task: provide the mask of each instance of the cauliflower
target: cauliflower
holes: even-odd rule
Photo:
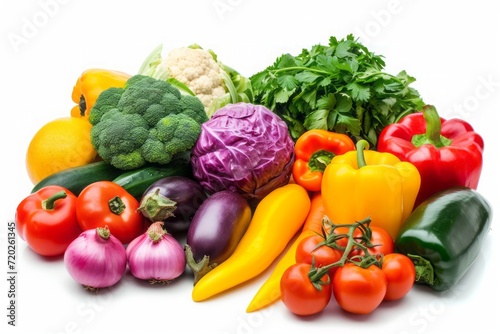
[[[204,105],[206,114],[209,118],[219,109],[229,103],[246,102],[250,104],[253,100],[253,91],[249,79],[243,76],[236,71],[217,60],[217,56],[211,50],[205,50],[195,44],[188,47],[182,47],[171,50],[166,57],[162,59],[162,45],[154,49],[145,60],[139,70],[138,74],[149,76],[159,80],[165,80],[176,87],[182,92],[197,97]]]
[[[210,107],[214,99],[220,98],[226,94],[226,92],[222,78],[221,72],[221,68],[209,52],[202,49],[195,49],[186,47],[182,47],[170,51],[167,57],[163,59],[159,66],[163,66],[170,75],[189,87],[192,91],[202,102],[206,109]]]

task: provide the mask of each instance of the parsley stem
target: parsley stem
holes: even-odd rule
[[[269,72],[276,73],[287,71],[296,71],[305,70],[311,72],[323,74],[327,75],[331,75],[334,74],[334,73],[314,68],[307,67],[301,66],[293,66],[291,67],[281,68],[273,70],[269,70],[271,71]]]

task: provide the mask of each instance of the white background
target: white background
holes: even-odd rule
[[[350,1],[194,0],[172,1],[33,0],[13,1],[1,0],[0,19],[2,139],[2,184],[0,268],[3,273],[7,272],[7,222],[12,220],[17,203],[32,189],[25,170],[25,152],[31,138],[42,125],[55,118],[67,116],[72,108],[71,93],[75,81],[85,69],[99,67],[134,73],[151,50],[162,42],[168,49],[196,43],[216,51],[220,60],[249,76],[271,64],[280,53],[289,52],[295,54],[317,43],[325,44],[332,35],[342,38],[353,32],[371,51],[385,56],[387,71],[394,74],[404,69],[418,80],[414,85],[427,103],[435,105],[443,118],[460,117],[470,122],[485,139],[484,168],[478,190],[497,208],[498,138],[500,84],[499,17],[493,1],[414,1],[408,0]],[[442,294],[417,286],[401,302],[385,303],[369,316],[354,316],[341,312],[334,302],[319,316],[303,319],[294,316],[278,303],[260,312],[245,314],[246,307],[269,272],[225,295],[200,303],[191,301],[192,278],[186,275],[170,286],[151,286],[133,279],[129,274],[115,287],[96,295],[87,293],[68,276],[60,259],[49,260],[41,258],[28,249],[23,241],[18,238],[17,328],[7,326],[7,281],[2,277],[0,287],[0,332],[17,333],[129,333],[134,331],[157,333],[302,333],[306,331],[394,333],[474,332],[479,324],[484,332],[492,332],[497,325],[499,292],[498,285],[498,219],[495,215],[490,233],[479,257],[468,273],[456,287]]]

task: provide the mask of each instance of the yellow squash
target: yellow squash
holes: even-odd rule
[[[259,202],[246,232],[231,256],[200,279],[193,288],[192,297],[194,301],[201,301],[205,300],[239,285],[257,276],[267,269],[283,251],[287,245],[304,223],[309,211],[311,203],[307,190],[296,184],[288,184],[274,190]]]

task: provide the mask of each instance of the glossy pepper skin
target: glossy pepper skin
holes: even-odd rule
[[[313,129],[305,132],[298,138],[295,144],[295,159],[292,171],[293,178],[296,183],[304,187],[306,190],[314,192],[321,190],[321,183],[324,170],[334,156],[342,154],[355,149],[353,141],[347,135],[333,132],[321,129]]]
[[[439,116],[434,106],[426,105],[421,112],[411,114],[403,118],[397,123],[389,125],[381,132],[378,142],[378,151],[392,153],[403,161],[408,161],[417,167],[421,176],[421,186],[415,203],[415,207],[433,194],[451,187],[462,186],[477,189],[483,164],[482,157],[484,145],[482,137],[474,131],[470,124],[460,119],[453,119],[445,120]]]
[[[94,68],[84,71],[75,83],[72,93],[72,101],[78,104],[71,109],[71,117],[80,117],[88,119],[89,113],[96,100],[102,91],[112,87],[120,88],[124,86],[126,82],[131,76],[128,74],[122,72],[104,69]]]
[[[58,256],[64,254],[67,247],[73,240],[79,236],[82,231],[78,223],[76,215],[76,203],[77,197],[70,191],[64,187],[53,185],[49,185],[31,194],[20,202],[16,210],[16,228],[20,237],[27,242],[28,246],[35,252],[43,256]]]
[[[478,255],[489,231],[492,218],[492,210],[487,200],[475,190],[465,187],[453,187],[433,195],[418,206],[412,213],[403,226],[395,242],[396,251],[408,256],[413,260],[417,274],[415,282],[429,286],[436,291],[444,291],[455,285],[466,273]]]
[[[355,221],[359,221],[369,216],[373,226],[378,226],[386,230],[394,240],[400,228],[411,212],[420,186],[420,176],[415,166],[408,162],[402,162],[393,154],[367,150],[368,142],[361,140],[356,143],[357,150],[334,157],[324,172],[321,191],[324,203],[325,213],[334,224],[350,224]]]

